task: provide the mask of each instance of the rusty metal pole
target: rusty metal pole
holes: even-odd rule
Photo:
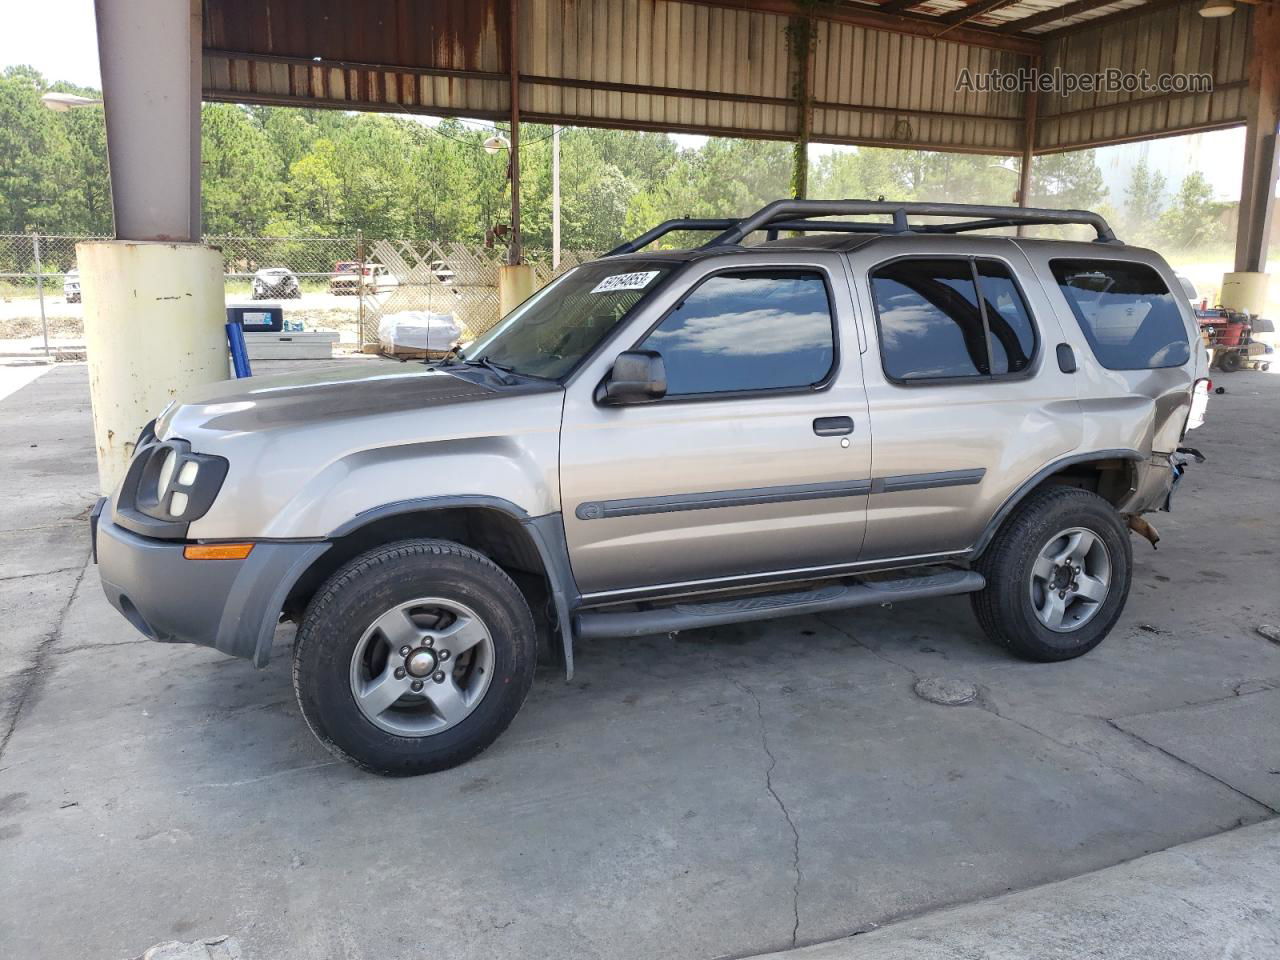
[[[499,304],[500,316],[505,316],[534,292],[533,270],[531,266],[523,262],[520,220],[520,173],[519,140],[520,109],[519,94],[519,13],[518,0],[509,0],[509,23],[510,125],[509,148],[509,175],[511,191],[511,224],[507,263],[499,267]]]
[[[44,291],[43,273],[40,244],[40,237],[38,232],[33,232],[31,236],[37,290],[40,312],[43,341],[43,352],[47,357],[50,353]]]
[[[812,15],[793,17],[789,28],[792,54],[796,62],[796,76],[795,91],[798,113],[798,126],[797,139],[793,147],[792,195],[797,199],[807,199],[809,191],[809,169],[808,150],[811,139],[813,114],[813,50],[816,40],[816,20]]]
[[[1037,122],[1038,104],[1038,94],[1034,88],[1024,94],[1024,123],[1023,146],[1019,172],[1019,182],[1017,204],[1021,207],[1029,206]],[[1026,236],[1026,225],[1018,225],[1016,232],[1018,237]],[[1039,59],[1035,57],[1032,61],[1032,70],[1038,72],[1039,67]]]
[[[518,0],[509,0],[510,25],[509,30],[510,116],[509,154],[511,199],[511,238],[508,253],[508,263],[513,266],[522,263],[520,215],[520,180],[519,127],[520,121],[519,98],[518,23],[519,7]]]

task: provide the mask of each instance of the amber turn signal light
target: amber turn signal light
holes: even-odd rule
[[[254,543],[219,543],[217,544],[197,544],[187,545],[184,549],[184,557],[190,560],[213,559],[243,559],[248,557],[253,548]]]

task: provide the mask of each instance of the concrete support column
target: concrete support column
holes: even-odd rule
[[[221,254],[200,244],[201,0],[95,0],[116,241],[78,244],[77,255],[82,278],[86,344],[101,492],[110,494],[120,481],[141,427],[186,387],[228,378]]]
[[[105,495],[113,492],[123,477],[140,430],[188,385],[228,379],[222,257],[218,250],[200,244],[142,243],[119,240],[78,243],[77,258],[82,280],[82,297],[100,491]]]
[[[1223,289],[1223,305],[1260,313],[1266,301],[1267,286],[1266,267],[1267,247],[1271,233],[1278,160],[1277,130],[1280,120],[1280,9],[1276,4],[1261,4],[1251,9],[1252,23],[1246,101],[1246,140],[1235,254],[1235,272],[1225,275]]]
[[[200,197],[201,0],[96,0],[95,4],[116,237],[121,239],[200,242]]]

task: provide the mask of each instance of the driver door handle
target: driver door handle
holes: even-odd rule
[[[812,422],[813,432],[819,436],[840,436],[849,434],[854,431],[854,422],[852,418],[847,416],[817,417]]]

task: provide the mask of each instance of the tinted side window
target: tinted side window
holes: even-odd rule
[[[1099,362],[1108,369],[1127,370],[1180,366],[1190,359],[1189,335],[1175,299],[1153,268],[1141,264],[1110,261],[1053,260],[1050,267],[1064,296]]]
[[[883,266],[872,272],[871,284],[879,326],[883,367],[888,377],[898,380],[916,380],[983,376],[990,372],[985,333],[974,287],[971,267],[968,259],[902,259]]]
[[[1030,365],[1036,346],[1035,330],[1023,299],[1006,265],[997,261],[977,260],[976,264],[990,333],[991,373],[995,375],[1021,372]]]
[[[811,386],[823,380],[832,369],[835,350],[831,309],[823,275],[813,272],[784,271],[718,274],[697,286],[638,347],[662,353],[668,380],[667,396]]]

